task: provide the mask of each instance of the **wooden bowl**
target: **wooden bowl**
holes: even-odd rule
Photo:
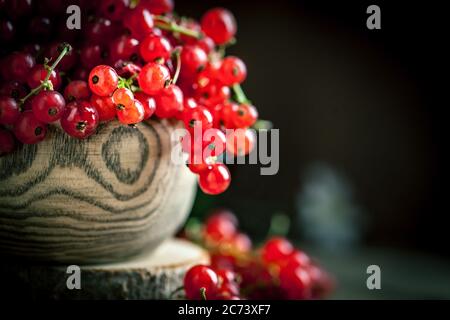
[[[70,137],[57,127],[51,125],[46,140],[36,145],[25,145],[11,155],[0,157],[0,255],[62,263],[81,263],[85,264],[121,261],[128,257],[153,250],[165,239],[173,235],[189,214],[195,194],[196,186],[195,176],[183,165],[176,165],[171,160],[172,141],[171,134],[175,129],[182,126],[177,122],[151,121],[139,124],[136,128],[121,125],[116,121],[100,125],[98,133],[85,140],[78,140]]]

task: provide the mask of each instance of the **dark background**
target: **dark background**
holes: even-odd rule
[[[194,1],[177,1],[175,10],[180,14],[199,18],[211,6],[224,6],[234,13],[238,22],[237,44],[227,52],[240,56],[247,63],[248,77],[242,87],[259,110],[261,118],[271,120],[276,128],[280,128],[280,172],[274,176],[261,176],[257,165],[233,166],[233,180],[230,189],[219,197],[209,197],[199,193],[193,215],[203,217],[209,208],[220,206],[231,208],[239,217],[243,229],[258,239],[263,239],[268,229],[271,215],[281,211],[292,218],[291,237],[302,240],[302,232],[297,227],[298,212],[297,199],[304,186],[303,177],[312,163],[323,163],[345,177],[353,189],[353,201],[365,212],[368,223],[362,238],[364,245],[432,252],[441,256],[449,256],[447,231],[449,223],[447,200],[448,169],[443,153],[447,149],[446,118],[448,83],[448,54],[445,43],[448,39],[445,11],[440,2],[412,3],[408,1],[247,1],[231,0],[217,1],[198,0]],[[366,9],[372,3],[381,7],[381,30],[367,30],[366,25]]]

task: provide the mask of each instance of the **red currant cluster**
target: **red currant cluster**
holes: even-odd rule
[[[294,247],[291,242],[282,237],[272,237],[256,250],[252,250],[252,243],[248,236],[238,230],[237,219],[231,212],[224,210],[216,210],[201,227],[201,233],[197,227],[189,226],[183,231],[183,236],[207,248],[211,256],[211,266],[198,265],[191,268],[186,274],[184,280],[184,288],[187,299],[232,299],[321,299],[330,293],[334,286],[334,279],[304,252]]]
[[[173,118],[183,121],[190,136],[182,139],[183,150],[189,154],[189,169],[199,175],[199,185],[206,194],[218,194],[226,190],[230,183],[230,173],[227,167],[218,161],[218,156],[227,151],[234,155],[247,155],[252,149],[256,139],[251,128],[259,117],[256,109],[245,96],[240,85],[245,79],[247,72],[243,61],[233,56],[225,56],[225,49],[235,42],[236,23],[232,14],[224,8],[214,8],[205,13],[200,22],[173,14],[173,0],[107,0],[98,2],[90,0],[41,0],[0,1],[0,21],[1,39],[8,43],[8,49],[2,48],[0,52],[0,154],[13,152],[16,139],[25,144],[35,144],[45,139],[48,125],[59,122],[63,130],[71,136],[82,139],[94,134],[100,122],[118,119],[121,123],[133,126],[153,115],[159,118]],[[75,4],[81,7],[81,30],[71,30],[66,27],[66,7]],[[32,35],[31,42],[23,43],[23,34]],[[198,149],[209,150],[194,159]],[[225,135],[226,129],[239,129]]]

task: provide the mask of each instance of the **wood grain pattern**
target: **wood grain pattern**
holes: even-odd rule
[[[170,156],[172,145],[170,134],[180,124],[152,120],[141,124],[136,128],[121,125],[116,121],[101,125],[96,134],[85,140],[73,139],[54,126],[50,127],[48,135],[44,142],[36,145],[26,145],[16,152],[0,159],[0,254],[57,262],[95,263],[120,260],[146,250],[152,250],[163,240],[172,235],[189,213],[195,192],[195,177],[185,166],[172,163]]]
[[[20,264],[3,261],[0,262],[0,272],[3,276],[2,287],[0,297],[4,295],[6,299],[58,300],[63,299],[164,299],[173,298],[172,292],[183,285],[183,279],[186,272],[190,267],[196,264],[209,264],[209,255],[205,250],[189,242],[177,239],[170,239],[161,244],[154,253],[136,257],[121,263],[117,263],[80,266],[81,275],[80,280],[81,289],[68,290],[66,283],[70,274],[67,274],[67,266],[52,266],[37,264]]]

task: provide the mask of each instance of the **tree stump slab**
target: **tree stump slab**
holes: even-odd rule
[[[63,299],[168,299],[176,297],[173,293],[182,286],[184,275],[189,268],[196,264],[209,264],[209,255],[205,250],[187,241],[176,239],[164,241],[153,253],[134,257],[124,262],[93,265],[80,265],[80,289],[69,289],[67,283],[76,284],[74,276],[77,271],[68,270],[69,265],[40,265],[15,262],[11,263],[4,261],[0,262],[0,271],[4,280],[2,284],[2,295],[8,298],[25,298],[37,300],[48,299],[56,300]]]

